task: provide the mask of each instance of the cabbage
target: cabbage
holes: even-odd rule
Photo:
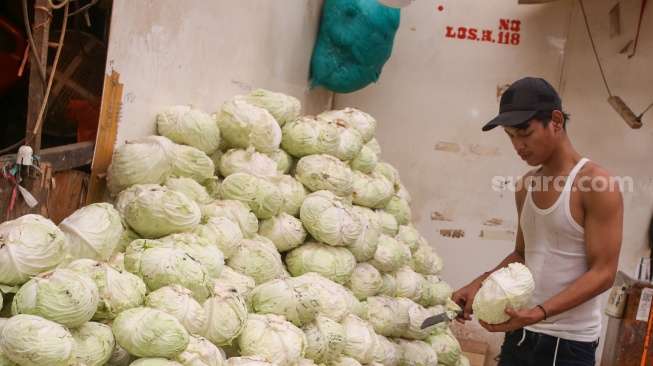
[[[220,191],[221,196],[225,199],[237,200],[246,204],[259,219],[265,219],[277,215],[280,211],[283,204],[283,198],[280,191],[276,185],[262,178],[246,173],[234,173],[225,178],[222,183]]]
[[[296,365],[305,354],[306,344],[306,338],[303,332],[290,322],[286,321],[284,317],[272,314],[263,315],[255,314],[250,314],[243,330],[238,339],[241,354],[246,356],[257,355],[262,356],[274,362],[280,366],[287,366]]]
[[[422,241],[417,249],[412,256],[412,260],[410,261],[410,265],[416,272],[427,275],[436,275],[440,274],[443,268],[443,262],[439,255],[436,252],[434,248],[424,241]]]
[[[295,178],[307,187],[310,191],[328,190],[339,196],[346,197],[352,193],[354,180],[352,171],[346,164],[331,155],[323,154],[318,154],[302,157],[297,164]]]
[[[142,192],[131,200],[125,209],[125,220],[131,228],[144,238],[159,238],[170,234],[193,230],[200,222],[201,215],[199,206],[193,201],[189,199],[182,193],[163,187],[160,189],[150,190]]]
[[[179,234],[172,234],[159,239],[165,245],[169,245],[173,247],[184,251],[194,258],[198,260],[212,278],[219,278],[224,267],[224,255],[217,246],[205,239],[193,233],[183,233]]]
[[[172,175],[179,177],[185,177],[190,178],[198,182],[203,182],[214,176],[215,168],[214,163],[208,155],[202,151],[191,146],[177,144],[173,144],[173,150],[175,154],[175,158],[173,160],[173,166]]]
[[[148,357],[144,358],[140,358],[129,364],[129,366],[183,366],[183,365],[175,361],[170,360],[166,358],[160,357]]]
[[[301,106],[300,101],[296,98],[282,93],[274,92],[259,88],[246,95],[243,99],[250,103],[266,109],[275,119],[281,127],[282,125],[299,117]]]
[[[351,158],[348,162],[348,164],[353,171],[358,171],[365,174],[369,174],[373,172],[378,162],[378,157],[372,149],[365,145],[363,145],[360,151]]]
[[[441,280],[438,276],[432,275],[425,275],[425,277],[430,284],[431,290],[431,296],[430,305],[443,305],[447,303],[447,299],[451,299],[454,290],[451,285]]]
[[[368,175],[358,171],[353,171],[353,189],[352,193],[353,197],[353,204],[360,205],[374,209],[378,209],[386,207],[393,197],[394,191],[392,184],[383,175],[374,172]]]
[[[526,304],[530,298],[534,289],[534,283],[532,275],[529,269],[521,263],[515,262],[494,272],[484,280],[474,299],[472,306],[473,311],[479,319],[489,324],[501,324],[511,319],[505,312],[505,307],[510,307],[517,311],[522,309]]]
[[[375,295],[383,282],[381,275],[378,270],[368,263],[362,262],[364,263],[357,263],[350,279],[345,286],[350,289],[351,289],[355,297],[359,300],[363,300],[370,296]]]
[[[395,194],[393,194],[390,200],[387,204],[383,209],[385,211],[389,213],[394,216],[396,220],[398,225],[408,225],[411,221],[411,214],[410,205],[406,201]]]
[[[143,279],[149,290],[153,291],[162,287],[174,284],[179,284],[192,291],[196,300],[202,301],[208,297],[213,289],[213,283],[209,274],[199,261],[182,249],[177,248],[171,243],[164,243],[158,240],[138,239],[129,245],[125,253],[125,269]]]
[[[397,284],[395,279],[393,275],[388,273],[386,273],[381,275],[382,283],[377,292],[378,296],[384,295],[392,297],[396,296],[397,290]]]
[[[281,272],[283,265],[280,254],[273,245],[262,241],[249,239],[244,239],[241,243],[239,250],[227,260],[227,265],[239,273],[252,277],[257,285],[267,282],[277,277]]]
[[[259,235],[267,238],[272,241],[279,252],[283,252],[297,247],[305,241],[307,233],[301,221],[295,217],[283,212],[276,217],[273,217],[269,219],[261,220],[259,224]]]
[[[415,253],[420,246],[421,242],[421,238],[418,230],[411,225],[399,225],[398,228],[398,232],[395,238],[399,240],[408,246],[411,252],[411,253]]]
[[[231,345],[232,341],[241,333],[248,318],[248,312],[246,303],[243,297],[237,293],[234,287],[216,285],[212,296],[207,299],[202,305],[207,319],[203,329],[198,333],[217,346]]]
[[[377,354],[375,358],[375,361],[386,366],[396,366],[400,365],[403,360],[403,350],[400,345],[381,335],[378,336],[379,348]]]
[[[398,226],[399,226],[395,217],[387,212],[383,210],[375,210],[380,219],[382,228],[382,233],[389,236],[393,237],[397,235],[398,231]]]
[[[183,177],[176,177],[172,176],[165,181],[165,186],[172,190],[174,190],[182,193],[188,198],[200,204],[208,203],[212,201],[213,199],[208,193],[205,187],[200,184],[196,181],[191,178]]]
[[[340,141],[340,134],[335,124],[312,116],[302,116],[294,120],[287,122],[282,129],[282,136],[281,145],[284,150],[290,154],[299,158],[310,155],[319,154],[331,154],[336,151]]]
[[[268,155],[257,151],[251,147],[247,149],[230,149],[222,156],[218,164],[219,171],[223,177],[227,177],[235,173],[247,173],[253,175],[263,176],[268,175],[276,175],[278,171],[278,167],[276,161],[272,160]]]
[[[202,222],[207,222],[210,217],[225,217],[236,223],[240,226],[241,231],[243,238],[251,238],[258,232],[258,220],[255,214],[242,202],[235,200],[216,200],[208,204],[201,206],[202,218]]]
[[[193,298],[193,293],[189,290],[180,285],[174,284],[169,286],[165,286],[149,293],[145,300],[145,306],[151,308],[158,309],[174,316],[187,331],[192,334],[197,334],[204,326],[206,319],[203,307]]]
[[[395,325],[388,336],[393,338],[400,337],[410,328],[411,320],[410,309],[417,304],[411,300],[403,297],[395,297],[391,299],[389,304],[393,311],[396,317],[395,320]],[[431,316],[426,311],[424,315]]]
[[[121,191],[135,184],[163,184],[167,178],[172,172],[175,158],[174,147],[174,143],[167,138],[162,136],[148,136],[150,137],[134,140],[122,145],[115,150],[110,164],[107,171],[107,188],[112,196],[116,196]]]
[[[355,241],[355,242],[345,246],[355,257],[356,261],[360,262],[367,261],[373,258],[378,246],[378,240],[381,234],[381,223],[376,213],[372,210],[365,207],[354,205],[353,208],[358,214],[362,228],[361,233]]]
[[[342,355],[339,355],[335,360],[327,364],[327,366],[362,366],[360,362],[353,358]]]
[[[452,333],[450,328],[446,328],[446,331],[438,332],[431,335],[424,339],[424,342],[428,343],[436,351],[438,358],[438,362],[445,365],[456,365],[462,353],[461,347],[458,341]]]
[[[357,154],[362,149],[363,143],[361,134],[346,121],[338,119],[333,121],[337,127],[340,135],[338,148],[332,153],[332,155],[343,161],[349,160]]]
[[[264,178],[275,184],[280,190],[284,202],[281,211],[296,217],[298,217],[300,212],[300,208],[305,199],[310,192],[305,186],[293,177],[289,175],[279,175],[275,176],[269,176]]]
[[[287,252],[285,260],[288,269],[292,276],[298,276],[310,272],[314,272],[339,284],[345,284],[351,277],[356,266],[356,262],[353,256],[346,248],[340,247],[335,247],[311,241],[308,241],[302,245]]]
[[[370,115],[358,109],[348,107],[342,110],[333,110],[324,112],[318,115],[318,118],[323,118],[332,121],[337,119],[341,119],[346,121],[353,127],[360,132],[364,143],[368,142],[375,136],[377,125],[377,121]]]
[[[204,188],[205,188],[209,196],[214,199],[221,199],[219,191],[220,191],[221,186],[222,182],[220,178],[216,176],[211,177],[213,178],[208,179],[201,183]]]
[[[256,286],[250,293],[247,300],[250,308],[256,313],[261,314],[275,314],[284,316],[289,321],[295,325],[300,326],[315,319],[320,311],[320,305],[319,298],[316,292],[307,284],[290,277],[281,276],[268,282]]]
[[[210,154],[217,150],[220,143],[220,131],[215,121],[210,114],[194,106],[189,106],[181,105],[168,108],[157,114],[157,129],[159,134],[168,138],[172,141],[178,144],[188,145]]]
[[[379,237],[377,249],[373,257],[369,262],[371,264],[382,273],[387,273],[395,271],[407,264],[407,260],[406,246],[398,240],[385,234],[383,234]]]
[[[224,366],[277,366],[277,364],[273,362],[268,360],[265,358],[260,356],[254,355],[255,356],[250,356],[232,357],[227,359],[223,365]]]
[[[67,268],[85,275],[92,279],[98,288],[99,301],[97,309],[92,319],[113,319],[122,311],[131,308],[137,307],[142,305],[145,299],[146,287],[145,283],[137,276],[129,272],[116,269],[106,263],[88,259],[79,259],[70,263]]]
[[[112,329],[116,340],[127,352],[138,357],[161,357],[172,358],[182,353],[187,347],[189,343],[189,334],[174,316],[157,309],[147,308],[136,308],[123,311],[116,317],[112,325]]]
[[[405,201],[406,201],[409,206],[412,204],[412,198],[407,188],[401,183],[399,183],[396,187],[395,191],[397,196]]]
[[[38,316],[22,314],[11,317],[6,320],[0,334],[0,352],[14,362],[21,365],[46,366],[66,366],[75,364],[77,357],[77,344],[66,327]]]
[[[111,204],[102,202],[104,203],[94,203],[78,209],[62,221],[58,226],[65,235],[69,244],[69,250],[73,258],[77,259],[82,258],[87,258],[101,260],[108,258],[113,252],[122,233],[123,229],[118,211]]]
[[[406,299],[399,306],[405,306],[408,312],[409,322],[408,328],[400,335],[403,338],[414,340],[421,340],[427,337],[432,332],[428,327],[422,330],[421,325],[426,318],[433,315],[429,310],[407,298],[399,297],[397,299]]]
[[[438,356],[434,348],[425,342],[418,340],[405,340],[400,338],[395,340],[401,347],[403,351],[404,362],[409,362],[413,365],[420,366],[438,366]]]
[[[344,200],[337,197],[332,193],[328,191],[319,191],[308,195],[302,204],[300,211],[300,218],[304,226],[311,236],[320,242],[334,246],[341,246],[352,245],[356,243],[362,233],[363,229],[360,216],[357,211],[353,209],[351,205]]]
[[[273,152],[264,153],[275,162],[277,166],[276,170],[284,174],[288,174],[293,166],[295,162],[293,156],[288,153],[280,148]]]
[[[26,214],[16,219],[0,223],[0,285],[13,286],[25,283],[32,277],[58,266],[65,258],[69,245],[64,234],[52,221],[39,215],[33,214]]]
[[[320,315],[325,316],[339,323],[346,315],[350,313],[353,305],[353,297],[349,296],[347,289],[343,286],[328,279],[314,272],[309,272],[294,278],[295,280],[309,285],[314,289],[318,296],[321,307]]]
[[[225,267],[220,278],[214,280],[215,286],[220,288],[225,287],[234,288],[239,295],[245,298],[249,295],[250,291],[256,287],[256,283],[252,277],[239,273],[235,271],[228,266]]]
[[[162,186],[159,184],[135,184],[121,191],[117,195],[114,203],[114,207],[119,213],[120,217],[124,219],[124,212],[125,208],[134,197],[145,191],[152,190],[160,189]]]
[[[381,155],[381,148],[379,143],[377,139],[376,138],[372,138],[372,139],[365,143],[364,146],[372,150],[378,159],[380,159]]]
[[[189,344],[185,351],[173,359],[185,366],[221,366],[224,362],[226,358],[222,353],[220,349],[205,338],[195,334],[191,334]]]
[[[99,299],[98,289],[93,280],[86,276],[73,270],[59,268],[39,274],[20,287],[13,300],[11,309],[12,315],[23,314],[37,315],[70,328],[81,325],[89,321],[97,311]]]
[[[390,164],[386,162],[379,160],[374,168],[374,171],[379,173],[383,175],[395,186],[399,184],[399,175],[397,170]]]
[[[423,298],[423,290],[426,285],[427,281],[422,275],[414,271],[408,267],[404,267],[397,270],[394,275],[396,280],[397,288],[397,296],[409,298],[415,302],[421,304],[420,300]]]
[[[115,339],[110,326],[103,324],[92,322],[81,324],[79,327],[70,329],[70,332],[77,344],[77,362],[89,366],[102,366],[111,358],[115,345]]]
[[[352,314],[348,314],[340,323],[344,329],[346,337],[346,342],[342,353],[355,359],[362,364],[367,364],[373,361],[375,358],[378,347],[378,338],[371,325],[366,321]]]
[[[369,322],[377,334],[385,336],[391,336],[397,327],[397,317],[395,313],[395,306],[393,306],[393,297],[377,296],[371,296],[362,302],[363,306],[363,314],[362,318]]]
[[[224,103],[217,116],[217,122],[222,137],[228,145],[233,148],[247,148],[251,146],[261,152],[271,152],[276,151],[281,142],[281,129],[278,123],[267,110],[242,100],[233,99]]]
[[[314,320],[306,324],[301,328],[306,337],[307,343],[305,356],[313,360],[317,363],[327,363],[336,359],[341,353],[344,348],[346,340],[346,336],[343,326],[337,322],[325,316],[319,315]]]
[[[237,222],[235,222],[226,217],[210,217],[205,224],[199,226],[195,229],[195,233],[211,242],[222,252],[225,259],[229,258],[238,251],[240,244],[243,239],[243,234],[240,227]]]
[[[113,350],[111,356],[105,365],[106,366],[127,366],[131,364],[131,362],[135,360],[135,357],[131,355],[126,351],[116,342]],[[115,341],[115,336],[114,339]]]

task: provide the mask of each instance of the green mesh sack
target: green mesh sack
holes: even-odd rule
[[[376,0],[326,0],[324,4],[320,29],[311,62],[312,83],[311,88],[319,86],[338,93],[349,93],[363,88],[369,84],[378,80],[383,66],[391,54],[394,37],[400,21],[400,10],[384,6]]]

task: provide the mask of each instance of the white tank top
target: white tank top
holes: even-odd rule
[[[526,308],[533,308],[559,293],[588,271],[589,267],[586,256],[584,229],[572,218],[570,208],[570,193],[576,174],[589,159],[582,158],[572,170],[559,197],[553,205],[546,209],[539,209],[532,200],[530,179],[527,185],[528,189],[525,202],[521,213],[520,224],[525,242],[525,263],[533,275],[535,286],[533,294]],[[600,337],[602,319],[600,298],[597,296],[576,307],[558,315],[552,316],[539,323],[525,328],[529,330],[569,340],[588,342],[596,341]]]

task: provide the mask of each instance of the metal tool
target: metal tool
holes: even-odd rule
[[[451,320],[453,319],[450,314],[452,312],[445,312],[440,314],[426,318],[423,322],[421,326],[421,330],[426,328],[442,322],[446,320]],[[456,314],[456,317],[462,316],[462,311]]]

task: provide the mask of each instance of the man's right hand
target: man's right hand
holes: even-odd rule
[[[452,300],[461,307],[462,311],[462,315],[457,317],[456,320],[460,323],[464,325],[465,321],[472,320],[471,315],[473,312],[472,306],[475,296],[481,287],[482,282],[477,279],[469,284],[460,289],[456,291],[452,294]]]

